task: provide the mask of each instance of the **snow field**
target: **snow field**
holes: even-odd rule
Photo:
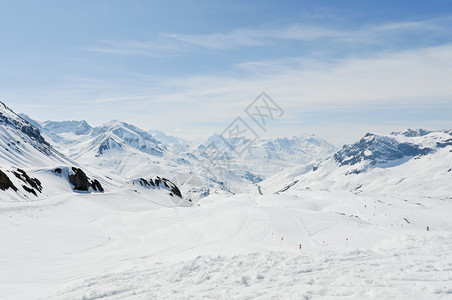
[[[261,196],[244,194],[235,196],[213,195],[203,199],[197,207],[168,207],[171,203],[156,194],[153,202],[132,191],[100,194],[64,194],[42,201],[0,204],[0,239],[9,241],[0,250],[0,298],[5,299],[163,299],[198,299],[202,298],[227,299],[267,299],[334,298],[404,298],[408,295],[429,298],[449,297],[452,291],[452,221],[449,217],[451,202],[425,198],[397,198],[386,196],[365,196],[347,192],[316,192],[295,190],[286,194]]]

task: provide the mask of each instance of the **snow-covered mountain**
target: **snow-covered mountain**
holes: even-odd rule
[[[324,140],[314,135],[307,135],[295,136],[289,138],[264,139],[253,141],[243,138],[232,139],[226,140],[216,134],[209,138],[206,142],[198,147],[197,153],[202,153],[208,151],[212,146],[219,151],[223,155],[216,159],[227,161],[228,165],[242,176],[248,178],[255,183],[259,182],[284,169],[296,167],[301,168],[306,168],[325,158],[334,152],[336,148]]]
[[[158,177],[156,184],[141,189],[133,186],[136,180],[112,173],[109,168],[101,168],[102,164],[79,164],[78,159],[89,153],[100,156],[106,152],[131,145],[140,150],[158,157],[162,156],[164,149],[147,133],[133,126],[117,122],[112,122],[102,127],[94,128],[84,121],[45,122],[41,123],[35,121],[24,115],[19,116],[4,104],[0,102],[0,199],[6,201],[29,201],[46,199],[55,195],[71,194],[75,192],[82,192],[87,193],[94,192],[101,193],[106,192],[118,194],[136,193],[145,198],[158,198],[160,202],[169,205],[187,205],[180,192],[176,193],[177,187],[167,179]],[[160,187],[160,181],[166,188],[171,187],[171,192],[165,192]],[[57,144],[61,152],[52,146],[47,140]],[[78,144],[89,146],[77,148]],[[75,153],[73,149],[80,149]]]
[[[184,186],[180,187],[184,194],[198,197],[205,196],[212,192],[219,192],[234,193],[247,189],[251,182],[245,178],[240,177],[232,171],[220,175],[217,171],[212,172],[213,168],[201,165],[197,156],[190,150],[188,145],[183,143],[183,139],[173,138],[162,133],[154,135],[128,123],[117,121],[112,121],[97,127],[92,127],[84,121],[70,121],[56,122],[52,121],[38,122],[24,115],[29,121],[39,127],[47,139],[52,141],[57,149],[72,159],[89,168],[116,176],[123,185],[144,178],[159,176],[181,182]],[[157,136],[164,137],[164,143],[156,138]],[[197,176],[196,180],[192,179],[193,175]],[[184,179],[192,178],[188,181]]]
[[[57,148],[62,148],[60,149],[65,150],[67,145],[79,142],[80,139],[76,137],[86,136],[92,133],[93,129],[86,121],[65,121],[57,122],[53,121],[39,122],[31,118],[27,115],[23,114],[19,114],[20,117],[27,121],[38,129],[43,137]]]
[[[0,197],[4,200],[36,200],[46,198],[57,190],[64,191],[74,190],[85,191],[103,191],[102,184],[96,179],[91,179],[78,167],[77,163],[55,150],[44,138],[37,127],[16,114],[4,104],[0,102]],[[57,167],[62,165],[67,167]]]
[[[159,130],[148,130],[149,133],[157,140],[167,145],[171,145],[174,147],[176,147],[181,150],[188,150],[188,149],[192,144],[191,142],[182,138],[170,135],[168,135],[163,132]]]
[[[334,152],[334,147],[323,140],[311,135],[298,137],[256,141],[241,157],[233,157],[234,151],[221,141],[218,135],[212,136],[206,143],[195,148],[191,148],[188,142],[180,138],[166,135],[159,131],[145,131],[132,125],[118,121],[113,121],[97,127],[92,127],[84,121],[72,121],[56,122],[52,121],[38,122],[24,116],[42,130],[43,136],[52,141],[62,153],[84,165],[101,170],[107,170],[111,173],[130,180],[138,178],[158,175],[177,180],[182,183],[181,189],[186,193],[195,191],[200,196],[205,196],[212,192],[219,192],[235,193],[252,190],[257,190],[254,184],[282,169],[295,165],[308,165]],[[204,152],[210,147],[213,140],[220,151],[227,151],[229,156],[222,161],[217,158],[213,159]],[[226,168],[217,168],[221,165]]]
[[[291,189],[344,190],[391,193],[405,191],[416,193],[427,188],[445,196],[450,191],[449,184],[452,165],[451,161],[452,131],[409,130],[385,135],[368,134],[355,143],[338,150],[326,141],[313,135],[304,135],[292,137],[251,141],[243,138],[224,140],[218,135],[213,135],[205,143],[191,149],[183,139],[168,136],[158,131],[145,131],[130,124],[118,121],[113,121],[94,128],[84,121],[37,122],[26,116],[27,122],[7,109],[14,116],[11,120],[21,120],[15,128],[25,128],[20,132],[30,132],[49,149],[64,160],[70,160],[96,172],[117,176],[116,185],[156,176],[173,179],[181,184],[180,188],[185,194],[195,190],[203,196],[216,192],[236,193],[246,191],[265,193],[281,192]],[[55,149],[47,144],[46,139],[55,144]]]
[[[65,162],[67,158],[62,155],[54,149],[49,144],[40,133],[39,129],[16,114],[3,103],[0,101],[0,145],[1,149],[0,164],[4,166],[33,167],[38,167],[47,166],[51,164]]]
[[[448,197],[452,194],[452,152],[452,130],[434,131],[408,129],[404,132],[396,132],[389,135],[379,135],[368,133],[359,141],[351,145],[346,145],[327,159],[319,163],[306,173],[300,175],[294,170],[287,170],[273,176],[260,184],[263,191],[268,192],[275,192],[293,189],[338,190],[360,191],[386,193],[427,194]]]

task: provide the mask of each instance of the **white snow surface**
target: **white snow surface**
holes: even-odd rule
[[[402,157],[388,161],[378,157],[376,166],[365,160],[352,165],[340,165],[331,157],[319,163],[318,159],[330,155],[334,149],[324,141],[310,136],[261,141],[248,148],[242,158],[232,162],[233,169],[221,174],[221,182],[212,180],[208,171],[196,164],[196,155],[202,155],[202,148],[190,154],[185,146],[164,145],[147,132],[117,120],[95,128],[82,121],[31,123],[42,131],[45,138],[56,143],[63,155],[50,146],[43,144],[21,131],[24,120],[3,105],[0,111],[10,121],[0,125],[0,168],[19,189],[16,193],[10,188],[0,192],[0,299],[328,299],[452,299],[452,192],[452,157],[451,132],[410,131],[405,134],[393,134],[389,147],[396,147],[398,143],[410,143],[436,149],[427,155]],[[180,180],[199,173],[202,188],[207,183],[208,189],[199,189],[207,196],[196,203],[184,198],[170,196],[169,188],[142,186],[140,177],[171,176],[183,173]],[[81,166],[89,177],[98,179],[105,189],[104,193],[74,192],[66,177],[72,166]],[[13,174],[19,167],[42,182],[43,190],[36,196],[27,193],[22,181]],[[243,176],[273,174],[283,168],[281,172],[256,185],[250,183],[243,189]],[[366,159],[387,149],[383,147],[362,152]],[[63,169],[60,175],[53,172],[55,168]],[[366,135],[364,141],[373,139]]]
[[[193,207],[180,207],[168,197],[167,201],[157,194],[145,197],[131,190],[99,194],[63,194],[40,201],[25,203],[0,203],[1,241],[7,241],[0,249],[0,298],[5,299],[268,299],[338,298],[357,299],[394,298],[398,299],[415,298],[433,299],[447,298],[452,295],[452,222],[450,218],[452,202],[428,198],[369,195],[365,196],[343,191],[321,192],[295,190],[279,195],[211,195]]]

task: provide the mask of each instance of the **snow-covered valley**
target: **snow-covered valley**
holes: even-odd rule
[[[156,131],[147,132],[125,122],[113,121],[98,127],[92,127],[84,121],[38,122],[26,116],[21,117],[2,104],[0,108],[0,240],[0,299],[226,299],[397,298],[450,298],[452,294],[452,138],[452,131],[409,130],[388,135],[368,134],[357,142],[339,149],[312,135],[256,141],[242,156],[231,161],[226,158],[233,153],[220,143],[215,144],[226,155],[206,166],[201,163],[211,142],[220,140],[214,135],[206,143],[197,146]],[[219,162],[230,165],[225,171],[216,173],[211,171]]]

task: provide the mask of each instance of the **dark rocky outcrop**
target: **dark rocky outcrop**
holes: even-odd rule
[[[16,171],[13,171],[13,173],[17,178],[30,186],[35,190],[42,192],[42,186],[40,180],[36,178],[31,178],[25,171],[21,169],[17,169],[17,173]],[[35,193],[34,193],[35,195],[37,194]]]
[[[94,191],[96,191],[103,192],[104,190],[102,186],[99,181],[95,178],[92,182],[89,178],[80,168],[72,167],[73,174],[68,174],[68,178],[69,182],[73,185],[74,189],[74,190],[81,191],[89,191],[90,186]],[[55,169],[53,173],[57,173],[57,169]]]
[[[100,155],[104,154],[106,150],[115,149],[123,149],[124,146],[113,139],[109,137],[101,142],[98,149],[98,154]]]
[[[14,191],[17,192],[18,189],[17,188],[11,181],[9,177],[1,170],[0,171],[0,189],[2,190],[6,190],[10,188]]]
[[[141,186],[145,187],[154,188],[162,188],[166,189],[170,191],[170,195],[173,196],[175,195],[182,198],[182,196],[181,192],[177,186],[174,183],[167,179],[157,176],[153,179],[151,179],[147,180],[143,178],[141,178],[137,181],[139,182]]]
[[[452,146],[452,139],[448,139],[442,142],[437,142],[436,145],[438,148],[444,148],[448,146]]]
[[[354,165],[365,160],[370,161],[370,165],[375,165],[378,163],[385,163],[402,158],[406,156],[412,156],[410,157],[426,155],[432,152],[433,149],[423,147],[419,145],[408,143],[400,143],[394,138],[384,136],[380,136],[369,133],[358,142],[354,144],[345,146],[334,155],[334,159],[340,166],[349,165]]]
[[[97,179],[94,179],[92,182],[91,187],[92,187],[94,191],[104,192],[104,190],[101,184],[100,183]]]
[[[50,145],[41,135],[39,129],[38,129],[32,125],[27,122],[29,124],[25,124],[20,127],[20,130],[24,133],[33,138],[40,143],[46,145],[46,146],[50,146]]]
[[[82,170],[78,168],[72,167],[72,172],[73,170],[74,174],[69,174],[68,176],[69,182],[73,185],[74,189],[74,190],[83,191],[88,191],[88,190],[91,185],[91,183],[86,175]]]
[[[23,185],[22,184],[22,188],[29,193],[34,194],[32,195],[37,196],[37,194],[35,190],[31,188],[27,187],[29,186]]]
[[[0,102],[0,106],[5,110],[5,113],[9,113],[15,117],[9,117],[5,116],[1,111],[0,114],[0,124],[2,123],[6,124],[11,125],[22,132],[43,145],[50,146],[50,144],[42,137],[38,128],[37,128],[26,120],[16,114],[2,102]]]

